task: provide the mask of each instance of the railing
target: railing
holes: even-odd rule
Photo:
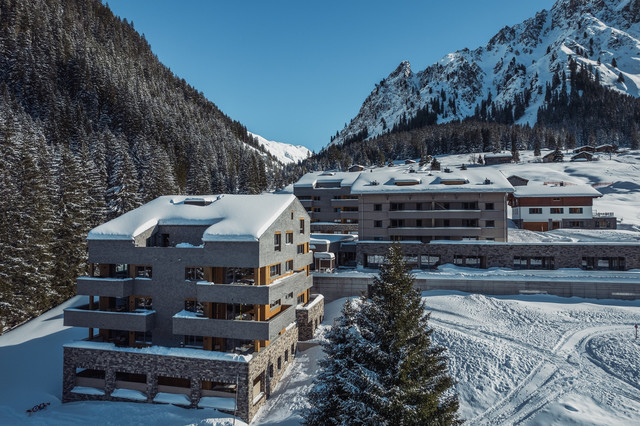
[[[613,217],[615,216],[614,212],[600,212],[594,211],[593,214],[594,217]]]

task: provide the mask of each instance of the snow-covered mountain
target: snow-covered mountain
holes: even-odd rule
[[[552,84],[556,73],[561,79],[564,72],[569,75],[568,63],[569,57],[590,69],[593,76],[597,74],[601,84],[619,92],[638,97],[640,93],[640,0],[558,0],[551,9],[539,12],[532,18],[512,27],[505,26],[485,45],[472,50],[466,48],[447,55],[438,62],[417,73],[412,72],[409,62],[404,61],[386,78],[379,83],[364,102],[357,116],[337,135],[331,144],[341,144],[348,139],[361,139],[382,134],[404,119],[410,119],[419,112],[430,113],[440,124],[470,116],[480,109],[484,99],[490,107],[492,101],[496,107],[510,107],[517,123],[535,123],[538,108],[543,105],[547,83]],[[525,108],[516,111],[517,102]]]
[[[282,164],[296,163],[305,159],[313,153],[309,149],[301,145],[294,145],[282,142],[270,141],[259,135],[249,132],[248,133],[250,136],[257,139],[259,145],[262,145],[268,152],[279,160]]]

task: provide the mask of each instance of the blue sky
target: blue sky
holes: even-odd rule
[[[362,103],[377,83],[394,70],[401,61],[410,60],[414,73],[437,61],[446,54],[465,47],[474,48],[485,43],[503,26],[516,24],[553,5],[554,0],[494,0],[346,1],[292,1],[111,0],[107,2],[114,14],[133,22],[137,31],[144,34],[154,52],[164,64],[211,100],[228,116],[245,124],[249,130],[271,140],[304,145],[317,152],[329,142],[331,136],[357,114]]]

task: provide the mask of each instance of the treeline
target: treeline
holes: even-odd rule
[[[0,0],[0,148],[3,164],[0,170],[0,206],[2,225],[0,231],[0,332],[51,307],[75,293],[75,277],[82,274],[86,258],[84,242],[89,228],[163,194],[256,193],[282,186],[286,180],[281,165],[260,148],[241,123],[230,119],[200,93],[159,62],[144,37],[136,32],[133,24],[116,17],[100,0]]]
[[[329,169],[345,169],[352,164],[373,165],[384,165],[390,160],[418,159],[430,155],[512,151],[514,147],[518,150],[564,147],[571,145],[575,146],[575,140],[572,133],[559,129],[513,125],[466,120],[467,121],[428,126],[406,132],[388,133],[361,142],[339,146],[330,146],[304,162],[300,173],[312,170]]]

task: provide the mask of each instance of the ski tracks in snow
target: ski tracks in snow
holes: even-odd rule
[[[541,360],[523,380],[502,399],[474,418],[469,420],[470,424],[518,424],[524,422],[550,403],[556,401],[563,395],[574,389],[586,389],[586,393],[605,399],[624,397],[633,401],[640,402],[640,386],[629,381],[612,371],[594,357],[587,349],[589,340],[600,335],[628,330],[628,326],[603,325],[586,327],[578,330],[571,330],[562,335],[553,348],[547,349],[494,332],[452,321],[432,317],[430,321],[433,325],[492,343],[501,340],[508,346],[516,346],[538,354]],[[608,383],[607,390],[599,389],[597,384],[604,381]]]

